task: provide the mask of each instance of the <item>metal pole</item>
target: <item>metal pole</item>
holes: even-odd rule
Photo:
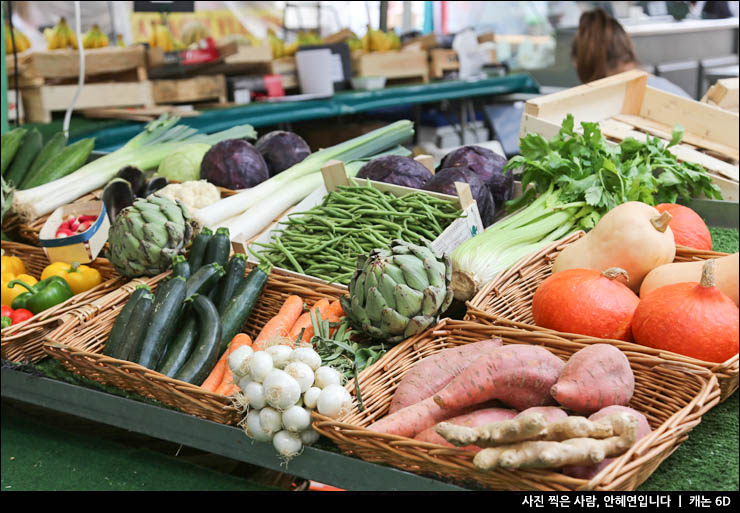
[[[385,33],[388,29],[387,17],[388,11],[388,1],[381,1],[380,4],[379,25],[379,29]]]
[[[8,118],[9,114],[8,109],[8,84],[6,68],[4,30],[3,31],[1,48],[2,54],[2,58],[0,61],[0,117],[0,133],[6,133],[9,129],[9,125]],[[4,26],[4,8],[5,2],[2,2],[2,6],[0,6],[0,25]],[[15,112],[18,112],[17,107]]]

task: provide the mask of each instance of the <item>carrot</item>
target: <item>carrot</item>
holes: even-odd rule
[[[562,360],[543,347],[523,344],[512,344],[499,347],[477,359],[432,397],[437,406],[447,409],[458,409],[496,398],[503,403],[520,411],[535,406],[545,406],[554,403],[549,389],[557,382],[565,364]]]
[[[233,373],[228,363],[228,357],[237,349],[242,346],[251,346],[252,344],[251,338],[247,335],[243,333],[238,333],[232,340],[226,352],[225,352],[227,360],[222,380],[215,390],[215,393],[223,395],[230,395],[239,389],[237,385],[233,382]]]
[[[273,318],[269,320],[255,340],[252,348],[256,351],[265,349],[265,343],[273,337],[276,336],[288,337],[291,329],[300,316],[303,310],[303,299],[296,295],[291,295],[286,300],[278,313]]]
[[[251,345],[251,338],[247,335],[243,333],[238,333],[232,340],[226,350],[219,359],[209,375],[200,387],[212,392],[215,392],[223,380],[226,370],[228,367],[228,358],[231,349],[234,344],[244,345],[245,342]]]
[[[314,334],[313,325],[311,317],[311,311],[316,315],[320,315],[322,319],[327,317],[327,314],[330,308],[330,304],[328,300],[324,298],[316,302],[312,308],[307,312],[303,313],[293,325],[288,336],[294,343],[300,335],[301,337],[300,342],[306,342],[310,341]],[[301,336],[301,332],[303,329],[303,335]]]
[[[346,315],[341,304],[340,300],[334,300],[331,304],[327,313],[327,318],[334,319],[337,320],[330,320],[330,322],[336,322]]]

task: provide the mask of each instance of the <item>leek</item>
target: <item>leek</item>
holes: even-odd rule
[[[82,196],[106,185],[122,167],[129,165],[145,170],[156,169],[162,159],[185,143],[202,143],[212,145],[223,140],[237,138],[255,138],[257,133],[251,125],[242,125],[210,135],[198,133],[196,129],[183,125],[178,125],[179,117],[165,115],[147,124],[144,130],[130,140],[121,148],[83,166],[75,172],[55,181],[23,191],[15,191],[13,199],[13,211],[26,220],[32,220],[49,213],[58,208],[74,201]]]
[[[373,156],[384,150],[407,141],[413,134],[413,122],[406,120],[401,120],[331,147],[314,152],[302,161],[252,188],[247,189],[197,211],[193,216],[194,220],[199,227],[205,226],[212,228],[220,226],[225,220],[244,213],[257,204],[267,204],[262,201],[268,199],[275,201],[289,188],[293,199],[299,201],[307,196],[321,183],[320,170],[325,163],[333,159],[347,162]],[[301,180],[300,185],[293,185],[297,180],[310,175],[316,175],[313,179]]]

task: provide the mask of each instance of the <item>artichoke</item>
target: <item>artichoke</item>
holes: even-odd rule
[[[166,271],[170,266],[174,255],[183,254],[193,234],[189,213],[182,203],[152,194],[148,198],[135,200],[133,205],[125,208],[119,212],[110,228],[108,241],[109,245],[107,256],[118,272],[125,277],[153,276]]]
[[[452,302],[453,296],[450,286],[451,276],[451,266],[447,257],[440,257],[427,245],[421,246],[394,239],[389,250],[375,249],[367,255],[358,256],[357,267],[349,284],[349,295],[341,298],[343,308],[353,326],[371,337],[390,343],[397,343],[428,328],[437,322],[439,315],[447,309]]]

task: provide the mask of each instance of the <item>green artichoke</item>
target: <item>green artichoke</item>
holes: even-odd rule
[[[343,308],[354,327],[372,337],[390,343],[396,343],[423,331],[437,322],[439,315],[447,309],[452,302],[453,296],[450,286],[451,276],[451,266],[447,257],[440,257],[428,246],[415,245],[401,240],[393,240],[390,250],[380,249],[373,250],[369,255],[359,255],[357,262],[357,268],[349,284],[349,295],[341,298]]]
[[[132,205],[122,210],[116,217],[109,231],[109,246],[107,256],[118,272],[125,277],[153,276],[162,273],[170,267],[174,255],[183,254],[193,234],[193,229],[187,209],[179,202],[155,195],[151,195],[145,199],[138,199]]]

